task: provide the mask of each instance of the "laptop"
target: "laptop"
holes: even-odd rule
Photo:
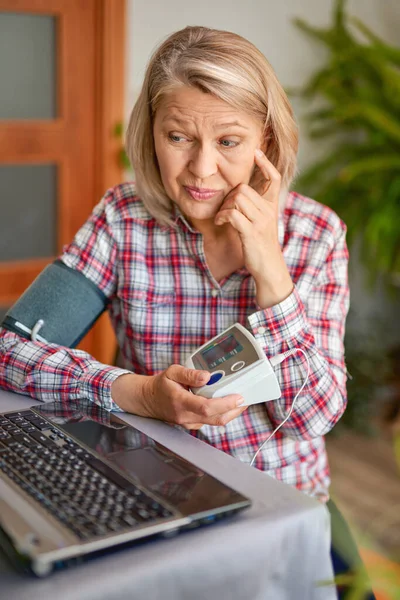
[[[47,402],[25,410],[0,413],[0,545],[12,561],[20,568],[41,577],[96,556],[156,536],[169,536],[180,531],[212,523],[250,506],[252,501],[119,418],[88,401]]]

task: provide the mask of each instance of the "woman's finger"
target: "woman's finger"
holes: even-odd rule
[[[261,204],[257,205],[257,194],[249,185],[241,184],[228,194],[216,216],[216,221],[219,214],[227,210],[236,210],[242,213],[249,221],[254,222],[258,221],[261,216],[260,212]],[[258,199],[262,202],[261,198]]]
[[[221,415],[218,415],[213,418],[212,421],[211,425],[222,426],[226,425],[227,424],[244,412],[248,407],[249,406],[243,406],[245,407],[240,407],[227,412]]]
[[[191,387],[200,387],[208,382],[210,375],[209,371],[203,370],[199,370],[187,368],[181,365],[173,364],[165,370],[165,374],[167,378],[178,383]]]
[[[237,409],[239,405],[243,403],[243,398],[237,394],[233,394],[219,398],[213,398],[211,399],[188,392],[182,398],[182,409],[186,412],[187,418],[186,417],[187,422],[201,422],[210,424],[210,420],[217,415],[220,415],[233,410]]]
[[[279,197],[279,192],[281,185],[281,175],[268,159],[264,153],[260,150],[258,148],[255,152],[255,161],[260,170],[264,177],[269,183],[266,190],[262,195],[264,197],[270,200],[274,201],[274,200],[278,201]]]
[[[222,225],[226,223],[230,223],[240,234],[244,235],[251,235],[253,230],[253,223],[257,221],[252,221],[240,211],[236,209],[226,209],[219,212],[215,219],[215,225]]]
[[[239,189],[240,187],[241,192],[240,196],[245,197],[247,202],[252,204],[255,209],[259,211],[254,221],[258,222],[260,216],[269,212],[268,203],[265,202],[265,194],[269,189],[271,181],[267,181],[267,188],[264,184],[262,191],[260,192],[248,185],[240,184]],[[279,194],[279,188],[278,191]]]
[[[244,406],[225,413],[221,415],[217,415],[211,418],[208,424],[212,426],[224,426],[242,414],[249,406]],[[185,424],[185,428],[193,430],[199,430],[203,425],[203,423],[193,423],[191,424]]]

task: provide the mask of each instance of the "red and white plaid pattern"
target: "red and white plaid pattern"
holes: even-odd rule
[[[130,183],[124,183],[108,191],[61,257],[65,264],[81,272],[100,288],[110,300],[109,309],[127,369],[145,375],[158,373],[174,363],[184,364],[188,354],[235,322],[247,325],[269,357],[298,346],[307,353],[311,367],[310,380],[297,402],[290,418],[257,456],[256,467],[309,494],[325,496],[329,485],[329,473],[323,437],[335,424],[345,409],[346,399],[343,336],[349,298],[347,278],[348,253],[345,241],[345,225],[331,209],[295,193],[289,193],[279,223],[279,234],[285,260],[295,285],[293,293],[279,305],[261,311],[255,302],[255,282],[245,267],[218,283],[211,274],[206,263],[202,235],[191,228],[179,210],[175,210],[176,228],[161,226],[147,212]],[[14,334],[3,330],[0,341],[0,386],[45,401],[73,398],[89,398],[109,410],[119,410],[110,397],[111,383],[126,370],[101,364],[82,351],[23,340]],[[224,428],[205,426],[192,434],[248,463],[260,445],[285,417],[306,375],[305,359],[300,352],[279,365],[277,372],[282,390],[281,400],[252,406]]]

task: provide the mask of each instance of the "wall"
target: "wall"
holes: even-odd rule
[[[234,31],[252,41],[265,55],[271,63],[284,87],[300,86],[323,59],[321,50],[293,26],[292,19],[299,17],[317,26],[327,26],[331,20],[332,0],[249,0],[202,0],[194,3],[189,0],[170,0],[164,3],[160,0],[127,0],[128,12],[126,113],[128,114],[140,88],[147,61],[158,43],[170,33],[187,25],[201,25]],[[377,33],[393,43],[398,43],[400,16],[399,0],[348,0],[348,12],[358,17]],[[313,161],[320,147],[314,149],[304,136],[300,136],[299,164],[301,168]],[[297,117],[301,116],[300,107],[292,100]]]
[[[127,0],[128,10],[126,114],[127,118],[141,85],[147,61],[158,43],[170,33],[187,25],[201,25],[234,31],[249,39],[262,51],[271,63],[285,88],[301,85],[323,60],[323,51],[302,34],[293,24],[293,19],[299,17],[316,26],[326,26],[330,23],[333,0],[246,0],[202,0],[194,3],[189,0],[171,0],[167,2],[146,0]],[[366,327],[377,317],[384,316],[389,323],[397,321],[397,328],[389,326],[388,343],[400,339],[400,325],[397,317],[398,303],[390,302],[378,288],[373,294],[365,290],[358,262],[354,257],[351,264],[351,281],[352,303]],[[348,0],[348,12],[359,18],[376,33],[393,44],[399,43],[400,8],[399,0]],[[323,144],[314,145],[306,138],[301,118],[302,105],[292,99],[293,107],[300,126],[299,169],[313,162],[324,149]]]

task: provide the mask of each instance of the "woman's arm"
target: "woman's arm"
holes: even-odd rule
[[[72,349],[53,344],[48,344],[26,340],[0,327],[0,387],[14,392],[28,395],[38,400],[45,401],[76,399],[86,398],[109,410],[120,410],[111,397],[111,386],[115,379],[129,371],[106,365],[97,361],[87,353],[80,350]]]
[[[340,224],[333,247],[328,251],[321,270],[306,298],[302,299],[296,287],[290,296],[277,305],[257,312],[249,317],[249,322],[256,338],[265,349],[268,358],[292,349],[300,347],[307,355],[310,367],[310,374],[308,383],[296,402],[291,415],[281,429],[291,437],[299,439],[308,439],[326,434],[335,424],[344,412],[346,404],[346,369],[344,359],[344,337],[345,321],[349,304],[349,294],[347,278],[348,254],[345,239],[345,227]],[[275,369],[282,391],[282,396],[280,400],[268,402],[265,406],[275,427],[284,420],[290,409],[296,395],[304,381],[307,371],[307,364],[303,355],[299,352],[288,358]]]
[[[88,398],[108,409],[119,409],[111,397],[111,385],[116,378],[128,371],[102,364],[85,352],[50,343],[27,340],[4,328],[0,328],[0,387],[19,393],[26,394],[43,401],[71,398]],[[112,196],[111,190],[96,207],[87,221],[78,232],[71,244],[65,248],[61,260],[70,267],[81,273],[109,299],[114,292],[117,281],[117,246],[107,221],[107,205]],[[40,313],[39,318],[46,317]]]
[[[310,366],[309,382],[297,400],[290,417],[280,430],[294,438],[307,439],[323,435],[330,430],[343,413],[346,402],[344,352],[343,343],[345,319],[348,308],[348,292],[347,275],[348,255],[345,239],[345,226],[335,215],[329,223],[314,214],[313,228],[321,234],[313,239],[299,235],[296,243],[302,245],[301,256],[296,259],[289,255],[283,256],[278,237],[279,198],[281,189],[281,175],[261,151],[255,151],[255,160],[266,180],[266,189],[258,191],[246,185],[240,185],[229,193],[215,219],[216,224],[230,223],[238,232],[241,240],[245,264],[255,280],[257,302],[260,310],[248,319],[256,337],[262,344],[268,357],[296,348],[302,349],[307,355]],[[304,358],[300,352],[296,356],[290,357],[276,369],[282,389],[282,399],[266,403],[266,409],[276,428],[285,418],[305,379],[307,370]],[[312,263],[308,263],[312,246],[315,250]],[[302,298],[299,290],[305,290]]]

